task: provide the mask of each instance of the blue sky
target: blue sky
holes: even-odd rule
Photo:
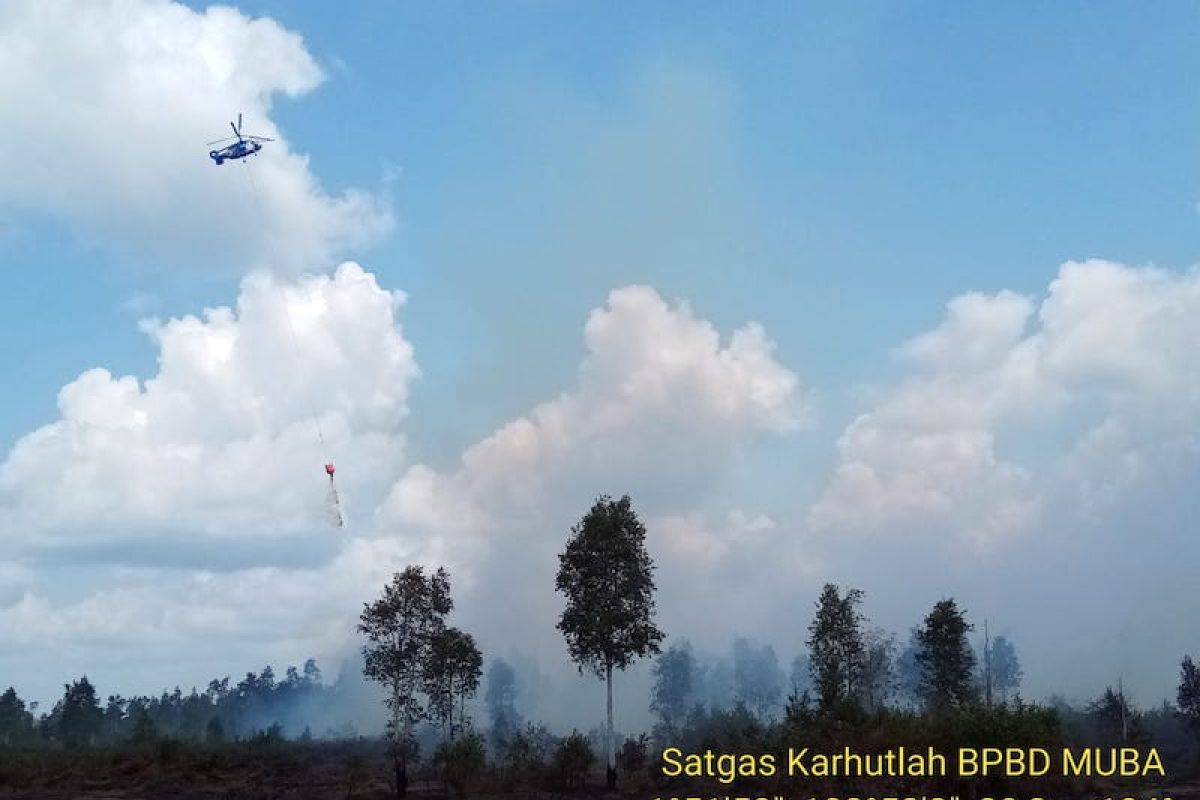
[[[563,396],[580,430],[592,423],[578,407],[607,408],[605,393],[583,379],[591,353],[581,331],[593,309],[609,309],[617,320],[645,314],[681,324],[681,299],[727,343],[748,321],[760,324],[775,345],[761,379],[804,407],[791,427],[773,402],[703,451],[678,451],[722,465],[661,486],[646,476],[649,513],[679,541],[714,543],[712,553],[757,527],[741,517],[714,533],[727,512],[763,514],[778,538],[770,546],[811,557],[796,592],[768,602],[764,620],[829,577],[865,583],[882,603],[903,595],[905,580],[862,565],[865,541],[820,526],[856,527],[842,513],[841,467],[871,464],[903,490],[904,468],[932,423],[904,416],[905,397],[933,406],[939,388],[993,384],[996,375],[952,350],[979,332],[1005,332],[979,346],[1016,363],[1022,337],[1054,339],[1047,300],[1071,320],[1082,302],[1100,321],[1132,285],[1138,294],[1116,352],[1132,342],[1134,363],[1154,362],[1176,339],[1153,338],[1176,320],[1169,297],[1187,295],[1200,221],[1199,9],[1182,3],[243,3],[244,17],[267,17],[301,37],[317,79],[279,43],[281,78],[241,73],[212,91],[179,81],[190,122],[163,128],[173,109],[132,105],[134,112],[96,113],[92,128],[68,129],[57,152],[76,138],[118,136],[121,148],[154,141],[151,175],[120,190],[154,196],[156,174],[165,186],[176,186],[177,219],[193,215],[209,227],[177,232],[169,219],[140,208],[137,194],[112,195],[130,211],[0,194],[0,246],[12,277],[0,307],[12,333],[0,343],[0,368],[15,379],[0,400],[0,436],[6,449],[60,417],[55,396],[87,369],[153,377],[167,356],[137,326],[142,317],[168,320],[254,295],[239,286],[254,264],[234,247],[205,250],[204,230],[251,242],[253,213],[236,164],[206,168],[204,189],[164,183],[205,162],[204,140],[247,110],[246,128],[280,133],[288,164],[332,196],[359,190],[388,209],[390,226],[304,270],[325,275],[351,256],[385,289],[408,296],[397,317],[421,375],[402,371],[403,457],[378,476],[372,507],[358,519],[391,520],[402,551],[439,552],[449,522],[387,485],[425,487],[423,470],[462,506],[477,504],[489,519],[525,519],[478,487],[491,485],[462,454],[514,421]],[[1170,431],[1143,400],[1162,387],[1110,378],[1130,362],[1081,378],[1107,347],[1102,337],[1063,337],[1041,371],[1062,370],[1037,401],[954,400],[992,408],[961,440],[983,448],[978,481],[922,508],[899,552],[928,547],[942,566],[972,563],[943,587],[927,587],[884,622],[894,628],[938,593],[976,587],[994,563],[997,584],[977,592],[1002,612],[1012,603],[1012,618],[1036,626],[1035,612],[1000,589],[1026,558],[1057,564],[1076,543],[1056,540],[1052,554],[1030,544],[1061,522],[1074,492],[1094,492],[1113,478],[1071,472],[1085,447],[1119,429],[1140,463],[1195,432],[1196,409],[1173,407]],[[127,568],[151,585],[146,543],[114,541],[111,559],[46,557],[35,548],[11,562],[39,583],[78,569],[77,592],[43,598],[47,615],[120,584]],[[1155,493],[1164,553],[1187,518],[1181,492],[1170,493],[1180,472],[1128,491],[1116,508],[1067,527],[1106,529]],[[51,94],[21,100],[21,115],[58,121],[84,60],[48,79]],[[162,532],[157,553],[178,546],[189,575],[237,569]],[[306,564],[335,558],[310,528],[295,534]],[[620,483],[622,474],[572,457],[555,467]],[[317,369],[308,390],[320,399],[354,393]],[[102,151],[87,167],[92,185],[121,184]],[[968,291],[993,299],[963,312],[961,331],[946,304]],[[1111,531],[1109,558],[1128,560],[1139,546]],[[608,293],[633,284],[654,287],[667,311],[643,297]],[[1167,627],[1145,646],[1175,646],[1193,633]],[[923,355],[903,356],[905,341],[943,331]],[[289,208],[285,185],[267,182],[267,208]],[[1102,259],[1120,266],[1061,273],[1063,262]],[[271,566],[267,546],[249,543],[246,567]],[[971,529],[970,542],[988,541],[986,556],[941,530]],[[897,449],[855,450],[854,430]],[[1164,690],[1166,672],[1143,675],[1147,693]],[[629,429],[675,430],[659,415]],[[897,493],[855,500],[863,508],[895,501]],[[1162,367],[1173,376],[1189,367],[1184,355]],[[375,546],[388,538],[380,529],[363,536]],[[1167,268],[1166,286],[1143,267]]]
[[[309,97],[279,101],[275,116],[329,187],[376,185],[387,168],[401,171],[391,188],[400,230],[369,253],[371,269],[414,297],[406,326],[423,351],[427,378],[414,394],[414,407],[445,408],[445,396],[487,396],[487,408],[465,408],[467,422],[424,420],[452,436],[476,435],[564,381],[576,361],[575,342],[525,333],[519,343],[547,369],[521,386],[497,385],[472,356],[505,331],[490,324],[446,335],[445,322],[466,316],[538,315],[557,327],[573,324],[615,283],[639,279],[692,302],[724,325],[756,318],[768,327],[788,361],[825,386],[875,379],[890,347],[935,319],[947,298],[969,289],[1038,291],[1064,259],[1102,256],[1128,262],[1185,265],[1193,261],[1200,153],[1194,88],[1196,10],[1184,4],[976,4],[758,4],[752,12],[735,4],[649,4],[617,12],[600,4],[518,3],[490,6],[366,3],[350,14],[325,4],[256,3],[241,10],[273,17],[301,34],[330,79]],[[666,257],[653,264],[573,265],[569,240],[547,256],[537,245],[562,222],[537,201],[549,191],[543,164],[572,157],[583,142],[556,140],[555,125],[565,115],[572,135],[591,118],[602,127],[652,113],[632,97],[638,77],[664,63],[722,91],[717,144],[680,167],[730,193],[754,218],[748,227],[689,231],[696,241],[660,242]],[[131,294],[152,291],[170,312],[225,301],[238,276],[157,275],[110,258],[64,236],[52,220],[37,220],[6,243],[12,262],[27,264],[2,309],[14,327],[40,342],[38,359],[31,365],[22,336],[3,345],[3,365],[24,376],[23,389],[0,400],[0,429],[9,441],[46,417],[52,393],[79,370],[101,362],[126,370],[145,369],[154,355],[118,309]],[[590,220],[591,235],[613,234],[613,219]],[[686,263],[712,245],[719,254],[706,264]],[[47,291],[67,281],[77,292]]]
[[[345,63],[347,73],[302,103],[280,108],[282,123],[314,128],[305,142],[328,179],[363,184],[375,178],[380,158],[404,169],[395,189],[403,234],[381,247],[378,269],[421,299],[412,307],[412,336],[439,348],[435,324],[467,300],[503,314],[526,311],[567,326],[613,283],[639,279],[691,300],[719,323],[762,320],[788,360],[825,386],[873,379],[889,348],[935,319],[947,298],[970,289],[1038,291],[1064,260],[1099,255],[1133,263],[1190,264],[1195,234],[1198,160],[1195,93],[1185,78],[1197,59],[1191,44],[1200,18],[1187,6],[978,5],[900,4],[761,4],[752,12],[732,4],[650,4],[616,13],[599,5],[535,3],[476,8],[375,5],[370,13],[293,16],[317,56]],[[601,129],[652,124],[634,96],[640,77],[664,64],[723,94],[712,118],[681,117],[674,135],[715,140],[679,168],[752,219],[719,221],[714,228],[676,231],[653,263],[573,264],[588,236],[619,236],[620,215],[597,215],[578,236],[545,255],[537,246],[563,223],[538,200],[548,192],[546,166],[587,156],[589,123]],[[518,408],[560,382],[576,357],[534,333],[521,342],[560,370],[515,403]],[[643,191],[634,172],[613,204],[636,204]],[[562,177],[571,193],[590,194],[586,169]],[[353,132],[353,147],[319,127],[332,124]],[[451,243],[485,241],[487,257]],[[262,9],[290,22],[288,4]],[[498,390],[490,382],[468,387],[467,395]],[[662,96],[664,116],[680,111]]]

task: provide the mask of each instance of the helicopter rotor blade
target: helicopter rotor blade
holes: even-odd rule
[[[246,135],[244,138],[260,141],[276,141],[272,138],[259,136],[250,135]]]
[[[235,137],[224,137],[224,138],[205,143],[208,145],[212,145],[217,144],[224,142],[229,141]]]
[[[231,127],[233,130],[236,138],[240,139],[242,138],[240,132],[233,122],[231,122]]]
[[[239,112],[237,125],[237,129],[240,135],[240,129],[242,126],[242,114],[243,113]]]

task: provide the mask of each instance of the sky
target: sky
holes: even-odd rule
[[[1200,413],[1200,281],[1200,105],[1194,89],[1200,10],[1186,4],[644,3],[355,4],[253,2],[237,7],[139,0],[0,3],[0,139],[0,253],[7,271],[0,367],[10,377],[0,407],[0,682],[46,702],[84,671],[106,691],[147,692],[309,658],[337,665],[356,649],[355,616],[393,571],[410,562],[451,568],[460,623],[492,654],[526,654],[549,672],[568,673],[552,573],[566,534],[598,494],[632,494],[658,565],[659,619],[669,635],[717,652],[737,633],[769,641],[787,660],[801,649],[814,600],[825,580],[865,589],[867,616],[901,638],[944,595],[1013,640],[1024,665],[1026,696],[1086,698],[1119,681],[1144,705],[1172,695],[1179,659],[1200,646],[1191,593]],[[240,112],[247,132],[274,138],[250,163],[213,164],[206,153]],[[331,527],[322,464],[335,461],[348,526]]]

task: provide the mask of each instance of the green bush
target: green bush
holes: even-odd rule
[[[546,763],[554,746],[555,739],[544,726],[529,723],[522,729],[513,733],[506,743],[501,763],[501,771],[505,784],[510,788],[522,785],[540,782],[546,770]]]
[[[486,765],[486,750],[483,737],[475,733],[469,733],[453,741],[441,744],[434,753],[434,761],[443,779],[460,797],[464,796],[469,788],[474,785],[482,774]]]
[[[560,742],[554,753],[553,764],[554,775],[559,785],[567,789],[580,788],[585,785],[587,775],[595,761],[595,755],[587,738],[576,730]]]

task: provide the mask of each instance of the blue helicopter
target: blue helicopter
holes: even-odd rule
[[[235,140],[230,144],[220,149],[210,151],[209,155],[217,165],[221,165],[225,160],[241,159],[251,155],[256,155],[262,148],[262,142],[275,141],[267,137],[248,135],[241,134],[242,116],[239,112],[237,123],[230,123],[234,132],[234,136],[208,142],[209,146]]]

